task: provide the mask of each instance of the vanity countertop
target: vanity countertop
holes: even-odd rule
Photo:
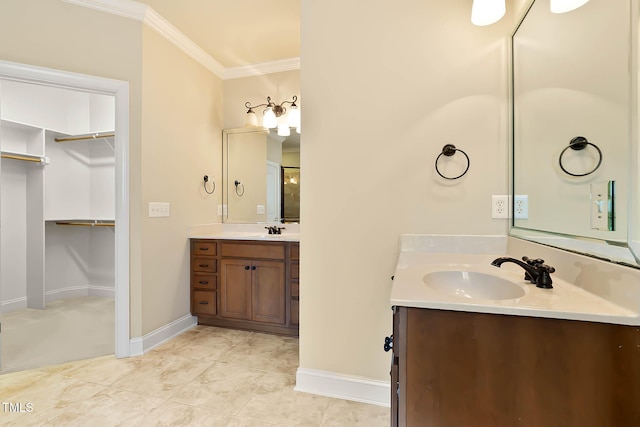
[[[491,261],[506,254],[502,251],[494,251],[499,248],[494,245],[490,249],[495,252],[473,253],[461,253],[436,251],[416,251],[408,246],[415,246],[416,236],[410,236],[411,245],[405,240],[397,262],[390,298],[391,305],[448,310],[550,318],[598,322],[629,325],[640,325],[640,318],[638,313],[615,304],[552,275],[553,281],[553,289],[540,289],[524,279],[524,270],[515,264],[505,263],[499,268],[491,265]],[[425,275],[438,271],[466,271],[482,273],[502,278],[518,284],[524,291],[524,295],[516,299],[493,300],[467,297],[427,286],[423,279]]]
[[[188,237],[194,239],[210,239],[266,241],[285,242],[299,242],[300,238],[299,228],[298,224],[221,224],[206,224],[204,225],[195,225],[189,227]],[[281,234],[275,234],[269,235],[265,227],[269,225],[274,225],[285,228]]]

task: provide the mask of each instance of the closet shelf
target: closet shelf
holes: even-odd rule
[[[99,227],[111,227],[115,226],[115,221],[111,220],[56,220],[55,223],[56,225],[65,226],[78,226]]]
[[[1,158],[13,159],[14,160],[24,161],[38,163],[42,165],[48,165],[49,161],[48,157],[24,153],[5,150],[1,150],[0,153]]]

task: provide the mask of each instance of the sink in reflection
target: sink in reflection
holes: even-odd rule
[[[473,299],[504,300],[520,298],[525,295],[525,291],[523,287],[509,280],[493,275],[478,272],[461,270],[459,271],[438,271],[427,274],[423,278],[424,283],[433,289],[466,298]]]

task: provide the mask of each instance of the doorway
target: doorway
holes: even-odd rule
[[[42,220],[42,235],[37,226],[31,234],[36,236],[36,244],[29,240],[29,247],[33,250],[26,250],[27,257],[34,256],[33,249],[38,247],[38,236],[45,236],[45,229],[51,229],[49,243],[55,243],[60,234],[60,227],[68,226],[75,230],[63,238],[75,238],[85,241],[87,245],[100,240],[97,236],[111,233],[112,247],[102,246],[98,251],[107,251],[106,257],[112,259],[113,297],[113,306],[109,308],[114,322],[112,327],[113,351],[118,358],[130,356],[129,341],[129,210],[128,191],[129,103],[129,90],[126,82],[66,72],[4,61],[0,61],[0,101],[2,97],[3,82],[8,86],[15,83],[20,83],[36,88],[63,89],[72,91],[80,97],[87,95],[96,99],[112,99],[113,131],[109,138],[102,138],[106,144],[97,149],[98,151],[111,149],[113,157],[113,171],[111,175],[111,183],[113,187],[113,211],[111,224],[106,224],[110,218],[98,218],[100,213],[86,218],[65,218],[69,219],[90,219],[95,223],[85,228],[85,232],[80,230],[80,224],[65,224]],[[39,280],[30,281],[29,296],[35,309],[43,309],[47,304],[47,296],[44,291],[40,297]],[[41,173],[39,171],[44,169],[48,160],[43,152],[40,166],[26,172],[35,179],[27,179],[30,191],[38,187]],[[57,136],[43,128],[42,133],[35,137],[35,141],[42,140],[44,145]],[[43,259],[41,268],[28,269],[30,275],[41,275],[44,282],[46,267]],[[7,272],[10,266],[2,264],[3,254],[9,251],[3,247],[0,251],[0,269]],[[31,202],[29,212],[36,212],[40,198],[36,193],[35,202]],[[98,285],[94,287],[97,293],[110,291],[104,286]],[[8,233],[7,226],[0,222],[0,233]],[[91,301],[84,301],[85,309],[92,311]],[[58,293],[74,291],[74,286],[69,286]],[[36,160],[28,160],[24,162],[35,166]],[[7,212],[6,197],[2,209]],[[25,104],[25,108],[33,108],[33,104]],[[4,345],[0,332],[0,346]],[[49,292],[49,300],[55,300]],[[44,254],[44,240],[41,247]],[[94,237],[88,237],[88,233],[92,233]],[[71,257],[81,255],[71,253]],[[83,155],[76,152],[77,158]],[[44,196],[41,209],[44,209]],[[34,259],[39,257],[37,250]],[[39,153],[23,153],[29,155]],[[0,293],[0,301],[4,297]],[[0,371],[2,366],[0,359]]]

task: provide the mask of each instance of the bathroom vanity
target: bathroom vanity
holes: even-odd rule
[[[515,265],[491,266],[492,260],[506,253],[507,247],[499,239],[463,236],[402,236],[400,254],[392,285],[393,329],[391,384],[392,426],[450,426],[479,425],[502,426],[640,426],[640,319],[637,312],[565,281],[553,274],[553,289],[540,289],[524,280],[523,270]]]
[[[299,319],[299,243],[296,237],[281,235],[270,236],[236,232],[215,234],[208,238],[191,238],[191,300],[192,314],[198,318],[198,324],[242,329],[297,336]]]

